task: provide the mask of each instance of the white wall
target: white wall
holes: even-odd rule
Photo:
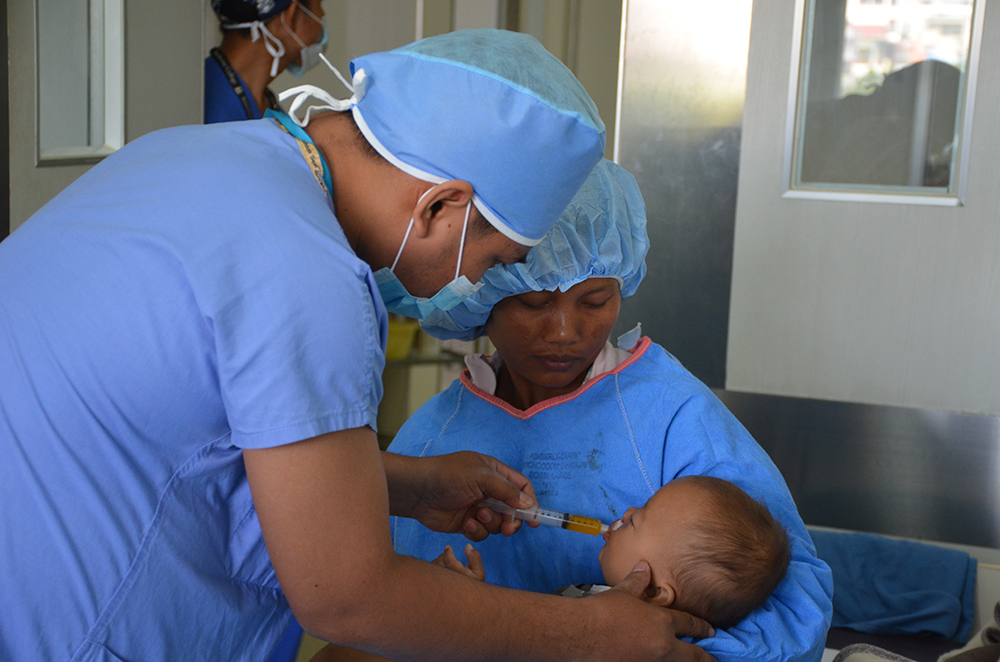
[[[992,118],[1000,104],[1000,15],[986,11],[965,206],[948,208],[921,206],[782,199],[782,170],[795,0],[754,0],[738,196],[726,379],[727,389],[823,399],[1000,415],[1000,221],[997,202],[1000,191],[1000,131]]]

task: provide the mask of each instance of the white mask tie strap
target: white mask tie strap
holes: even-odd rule
[[[277,71],[280,59],[285,53],[284,44],[269,31],[264,23],[258,20],[250,22],[226,25],[222,29],[236,29],[249,28],[251,32],[252,42],[257,42],[263,34],[265,48],[272,57],[272,65],[270,71],[270,75],[273,79],[277,75]]]
[[[336,99],[328,92],[314,85],[306,84],[293,87],[281,92],[278,98],[282,102],[291,97],[295,97],[289,107],[288,114],[299,126],[304,127],[308,125],[313,110],[331,110],[339,112],[348,110],[364,97],[367,80],[367,76],[363,69],[359,69],[353,76],[353,85],[347,82],[337,69],[332,65],[324,55],[319,56],[353,94],[348,99]],[[295,113],[311,98],[317,98],[323,104],[310,106],[301,120]]]

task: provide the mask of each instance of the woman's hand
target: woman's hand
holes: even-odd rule
[[[468,561],[468,566],[464,565],[458,560],[450,546],[446,546],[443,553],[432,562],[435,564],[441,566],[473,579],[483,582],[485,581],[485,571],[481,556],[472,546],[471,543],[467,543],[464,550]]]
[[[493,497],[517,508],[525,508],[537,505],[533,487],[525,476],[492,457],[469,451],[464,451],[445,455],[420,458],[383,453],[383,462],[389,489],[391,514],[414,518],[430,529],[438,532],[461,533],[474,542],[481,541],[489,535],[499,533],[508,536],[516,532],[522,524],[477,504],[486,497]]]

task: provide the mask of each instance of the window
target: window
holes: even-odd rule
[[[978,39],[973,0],[899,0],[890,4],[874,0],[804,0],[803,25],[798,74],[793,90],[792,145],[787,166],[789,191],[920,196],[938,198],[937,204],[958,204],[961,186],[962,136],[971,111],[975,64],[978,60]]]
[[[48,165],[96,161],[123,145],[124,133],[123,0],[86,0],[66,3],[60,0],[36,0],[37,114],[37,164]]]

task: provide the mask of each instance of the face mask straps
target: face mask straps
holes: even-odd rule
[[[454,280],[459,278],[462,261],[464,254],[464,247],[466,240],[468,226],[472,205],[471,197],[470,200],[466,207],[461,238],[460,242],[459,253]]]
[[[461,267],[463,256],[472,204],[471,198],[465,210],[464,219],[455,274],[453,280],[457,280],[460,275]],[[402,242],[389,271],[393,273],[398,263],[415,223],[415,219],[411,215],[411,219],[409,223]],[[423,193],[418,200],[418,204],[435,188],[432,186]]]
[[[256,42],[263,36],[265,48],[273,58],[270,71],[270,75],[273,79],[277,75],[277,71],[281,57],[285,54],[284,44],[270,32],[262,21],[256,21],[227,25],[223,26],[223,29],[236,29],[249,28],[251,32],[252,42]]]
[[[282,102],[291,97],[295,97],[289,107],[288,114],[296,124],[302,127],[306,127],[311,119],[311,113],[314,109],[319,110],[331,110],[339,112],[348,110],[355,104],[364,98],[367,79],[364,69],[360,69],[355,72],[353,78],[353,84],[348,82],[338,70],[329,61],[323,53],[318,53],[319,57],[338,78],[348,90],[352,91],[352,96],[346,99],[336,99],[326,91],[314,85],[306,84],[293,87],[281,92],[278,98]],[[320,100],[325,105],[318,105],[310,106],[302,119],[297,118],[296,111],[311,97]]]

